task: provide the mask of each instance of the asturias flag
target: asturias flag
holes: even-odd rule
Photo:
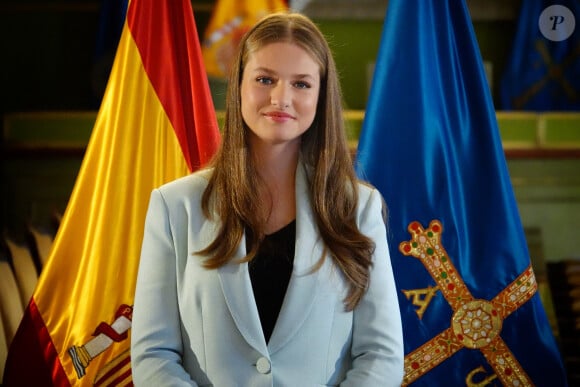
[[[566,386],[566,378],[560,355],[540,299],[502,147],[493,106],[468,10],[463,1],[410,0],[390,0],[388,7],[373,81],[357,153],[357,168],[359,176],[371,182],[382,192],[388,207],[388,235],[403,322],[405,349],[405,385],[424,386],[502,385],[507,386]]]
[[[500,83],[501,108],[505,110],[531,110],[538,111],[557,110],[561,111],[580,110],[580,0],[526,0],[521,2],[521,7],[511,54]]]
[[[145,216],[151,189],[189,173],[208,161],[217,149],[219,138],[215,113],[203,64],[191,3],[187,0],[164,1],[150,0],[132,0],[127,11],[127,17],[108,84],[79,174],[48,260],[10,349],[4,377],[4,386],[131,385],[129,333],[131,327],[132,305]]]

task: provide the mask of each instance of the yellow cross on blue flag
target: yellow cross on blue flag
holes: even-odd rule
[[[398,292],[404,332],[405,358],[404,386],[566,386],[567,382],[561,357],[539,295],[502,147],[494,109],[469,13],[463,0],[448,1],[430,0],[415,1],[391,0],[388,6],[371,90],[357,152],[356,166],[359,176],[376,186],[384,196],[388,209],[387,225],[391,256]]]

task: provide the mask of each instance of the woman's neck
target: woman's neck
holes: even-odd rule
[[[290,184],[294,187],[294,180],[299,157],[299,143],[272,145],[257,145],[253,147],[253,153],[257,172],[267,185],[273,189],[280,185],[283,186]]]
[[[263,191],[261,196],[265,203],[271,203],[271,210],[265,226],[265,232],[268,234],[276,231],[295,219],[296,215],[295,180],[296,173],[299,157],[299,149],[286,146],[271,146],[266,149],[262,149],[254,154],[257,171],[264,183]]]

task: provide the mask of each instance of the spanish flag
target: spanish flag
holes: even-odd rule
[[[202,49],[203,56],[208,75],[217,78],[226,78],[229,72],[229,66],[241,38],[256,22],[268,14],[287,10],[288,6],[286,0],[217,0],[210,21],[205,31]]]
[[[130,335],[133,297],[141,246],[143,226],[150,193],[153,188],[196,170],[210,159],[218,148],[219,136],[216,117],[204,68],[191,3],[187,0],[172,1],[132,0],[129,5],[126,19],[109,80],[78,177],[47,262],[9,351],[3,386],[131,385],[130,352]]]

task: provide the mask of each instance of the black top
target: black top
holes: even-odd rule
[[[269,340],[281,308],[292,272],[295,248],[296,227],[294,220],[292,222],[274,233],[266,236],[253,260],[249,262],[249,272],[255,299],[264,335],[267,343]]]

